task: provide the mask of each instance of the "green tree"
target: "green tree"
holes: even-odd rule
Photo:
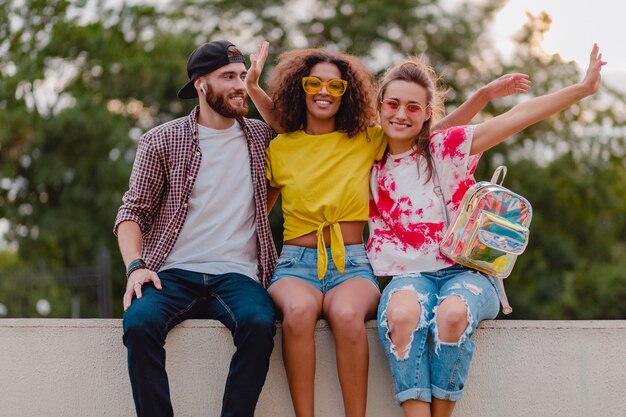
[[[72,290],[66,286],[58,285],[55,281],[53,273],[47,268],[43,268],[39,265],[29,265],[19,258],[18,254],[12,251],[0,251],[0,302],[6,309],[6,317],[69,317],[71,313],[71,304]],[[42,301],[48,303],[49,311],[41,315],[37,308],[37,303]]]
[[[155,29],[161,16],[152,8],[123,6],[121,10],[106,9],[99,3],[93,20],[87,17],[86,4],[62,1],[9,2],[0,4],[0,14],[5,21],[0,27],[0,48],[7,51],[0,59],[1,88],[0,139],[0,218],[9,219],[11,227],[5,238],[18,243],[20,256],[27,262],[39,264],[41,259],[52,269],[95,264],[99,248],[108,248],[110,253],[117,254],[116,242],[111,232],[113,220],[127,184],[137,138],[141,131],[180,114],[186,109],[173,99],[178,86],[182,85],[188,40],[164,31],[153,36],[145,35]],[[121,276],[121,261],[114,257],[117,275]]]
[[[109,230],[127,183],[136,140],[140,133],[162,122],[187,113],[194,103],[180,103],[175,93],[185,80],[184,63],[192,46],[214,37],[238,38],[240,44],[253,45],[255,40],[270,39],[277,53],[291,45],[290,39],[307,39],[314,27],[348,27],[363,16],[370,16],[380,7],[374,2],[320,2],[313,12],[294,20],[285,10],[286,2],[278,0],[262,2],[213,2],[208,5],[194,1],[176,1],[161,9],[151,6],[122,4],[113,6],[104,1],[30,0],[22,1],[10,0],[0,4],[0,76],[0,125],[0,217],[10,220],[10,229],[5,238],[18,243],[20,256],[29,263],[44,259],[52,268],[92,264],[100,247],[107,247],[111,253],[117,253],[115,240]],[[376,25],[356,27],[357,31],[338,36],[334,30],[323,43],[319,35],[310,40],[341,48],[350,36],[395,48],[398,44],[397,30],[411,30],[417,44],[423,45],[412,23],[426,20],[417,12],[426,6],[418,2],[402,4],[414,11],[414,19],[406,19],[400,7],[394,7],[387,21],[402,18],[400,29],[377,31]],[[355,11],[348,22],[322,18],[340,10],[344,15],[351,8]],[[445,16],[443,9],[432,2],[437,9],[427,19],[432,22],[434,15]],[[346,48],[355,53],[365,52],[362,44]],[[448,27],[448,33],[461,30]]]
[[[186,82],[185,63],[190,50],[209,39],[224,38],[236,41],[247,53],[253,51],[255,43],[267,38],[272,44],[270,63],[283,51],[292,47],[321,46],[347,51],[362,57],[375,72],[407,55],[424,55],[452,88],[447,101],[451,110],[485,82],[511,70],[529,72],[534,82],[533,94],[542,94],[578,80],[582,76],[573,64],[541,51],[539,42],[551,23],[548,15],[532,16],[520,33],[515,60],[506,63],[494,50],[485,34],[495,12],[506,0],[494,0],[451,7],[438,0],[404,0],[384,4],[376,0],[321,0],[306,8],[301,3],[273,0],[212,1],[176,0],[162,6],[81,0],[10,0],[0,3],[0,217],[10,221],[7,239],[19,245],[19,257],[29,265],[44,261],[50,268],[94,264],[101,247],[117,255],[117,245],[110,229],[127,183],[138,135],[159,123],[187,114],[195,103],[177,100],[176,91]],[[558,116],[528,129],[484,156],[477,177],[486,179],[497,164],[507,163],[510,173],[505,184],[529,198],[536,209],[530,246],[519,262],[507,285],[517,318],[619,317],[625,313],[613,304],[605,306],[601,300],[616,300],[623,288],[621,269],[624,257],[624,115],[617,104],[625,98],[611,90],[597,99],[586,100]],[[117,301],[124,285],[121,259],[113,256],[114,296]],[[481,118],[504,112],[520,97],[490,103]],[[280,235],[280,217],[272,215],[276,235]],[[607,276],[601,284],[597,275]]]

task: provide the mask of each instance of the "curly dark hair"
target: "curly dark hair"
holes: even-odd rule
[[[447,91],[437,87],[440,80],[433,68],[414,56],[406,59],[402,62],[387,70],[380,81],[377,99],[377,106],[379,110],[388,86],[392,81],[403,81],[417,84],[424,88],[427,93],[427,104],[431,109],[431,117],[425,121],[418,135],[414,138],[413,147],[427,162],[428,176],[425,181],[426,182],[432,178],[433,168],[433,160],[429,148],[431,129],[433,122],[441,118],[444,112],[444,99]]]
[[[309,75],[312,67],[319,63],[324,62],[336,65],[341,73],[341,77],[348,82],[348,87],[342,98],[339,110],[335,116],[335,126],[337,130],[345,131],[351,137],[364,130],[375,120],[374,91],[373,77],[358,58],[350,55],[312,48],[288,51],[282,54],[268,82],[268,94],[273,100],[282,127],[288,132],[306,128],[306,112],[305,93],[302,87],[302,78]]]

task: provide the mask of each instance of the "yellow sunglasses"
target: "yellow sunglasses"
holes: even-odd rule
[[[316,77],[312,76],[302,77],[302,85],[304,90],[306,94],[313,95],[319,93],[325,86],[327,91],[331,96],[338,97],[342,96],[346,92],[348,84],[347,80],[337,79],[332,79],[325,82]]]

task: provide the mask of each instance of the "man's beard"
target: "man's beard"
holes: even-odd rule
[[[224,94],[222,95],[217,95],[213,90],[210,85],[207,85],[207,92],[205,98],[208,105],[216,112],[224,117],[231,118],[244,117],[248,111],[247,96],[245,92],[241,92],[243,99],[243,103],[241,107],[232,107],[227,101]]]

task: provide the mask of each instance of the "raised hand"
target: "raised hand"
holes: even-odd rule
[[[516,94],[521,94],[528,93],[532,85],[532,83],[528,75],[520,73],[510,73],[502,76],[486,85],[485,88],[490,99],[494,99]]]
[[[246,76],[245,81],[247,88],[257,86],[268,55],[269,47],[269,42],[265,41],[257,46],[257,53],[250,54],[250,60],[251,64]]]
[[[259,85],[258,83],[268,55],[269,47],[269,42],[263,41],[257,48],[257,53],[250,55],[251,65],[245,79],[245,84],[247,92],[261,115],[268,125],[278,133],[285,132],[280,123],[280,115],[275,114],[274,109],[274,102]]]
[[[586,87],[588,96],[589,95],[595,94],[598,90],[601,79],[601,70],[602,66],[606,65],[607,61],[602,61],[602,55],[599,51],[599,46],[594,43],[592,50],[590,54],[590,59],[588,68],[584,78],[581,82],[582,85]]]

